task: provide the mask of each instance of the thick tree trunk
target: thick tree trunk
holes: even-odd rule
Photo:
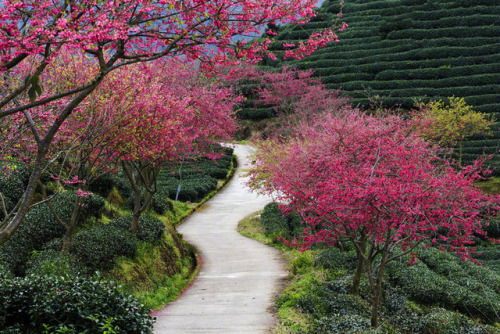
[[[132,218],[131,229],[131,233],[135,235],[138,231],[139,223],[140,216],[142,212],[141,207],[141,203],[142,195],[140,189],[139,192],[134,192],[134,206]]]
[[[0,245],[4,243],[11,238],[11,237],[17,230],[22,222],[30,207],[31,202],[36,189],[36,185],[40,177],[41,172],[44,159],[46,154],[46,150],[39,152],[33,169],[31,174],[26,188],[20,203],[20,205],[15,215],[9,222],[5,221],[6,225],[0,231]]]

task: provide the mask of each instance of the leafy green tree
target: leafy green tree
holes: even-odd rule
[[[448,98],[450,104],[445,104],[444,100],[433,101],[424,104],[421,100],[417,101],[418,112],[414,115],[413,122],[414,126],[424,139],[434,142],[442,146],[459,146],[459,163],[461,166],[462,158],[462,144],[463,140],[477,134],[488,134],[491,126],[494,122],[487,114],[475,111],[472,106],[466,104],[465,99],[452,96]]]

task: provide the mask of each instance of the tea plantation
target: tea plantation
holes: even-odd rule
[[[339,1],[327,0],[318,11],[318,16],[308,24],[280,26],[276,38],[280,42],[295,42],[300,38],[304,38],[314,29],[326,28],[336,23],[345,22],[350,26],[338,34],[340,42],[332,42],[301,60],[287,61],[289,65],[304,69],[311,69],[331,89],[340,89],[352,98],[353,105],[371,106],[368,96],[378,96],[388,106],[398,105],[404,108],[411,108],[415,98],[442,99],[452,96],[462,97],[478,111],[487,113],[500,121],[500,20],[500,7],[496,0],[446,0],[442,1],[420,0],[348,0],[343,7],[343,18],[338,19]],[[493,136],[476,136],[464,143],[463,162],[468,163],[482,154],[496,154],[500,148],[500,131],[496,125],[492,132]],[[240,113],[242,118],[257,119],[272,116],[271,109],[262,108],[252,109],[250,100]],[[281,65],[281,61],[265,60],[264,65],[275,67]],[[497,153],[495,164],[500,163]],[[283,49],[275,45],[276,50]]]
[[[228,177],[228,172],[232,167],[232,149],[220,148],[221,157],[215,160],[192,157],[181,163],[173,163],[164,167],[159,175],[156,193],[148,211],[140,216],[138,232],[134,235],[130,233],[132,188],[120,172],[103,176],[90,186],[94,195],[86,197],[80,209],[80,217],[70,250],[61,252],[65,227],[54,217],[55,212],[62,222],[69,221],[77,196],[73,190],[63,189],[52,202],[52,209],[45,203],[36,206],[29,211],[23,223],[13,237],[0,247],[0,333],[150,333],[154,320],[149,314],[152,308],[157,308],[172,300],[189,281],[196,267],[195,250],[178,235],[173,226],[194,209],[194,205],[173,202],[177,195],[179,201],[199,202],[216,189],[220,182]],[[29,174],[27,170],[19,168],[18,172],[0,180],[0,185],[9,206],[17,202]],[[50,178],[43,177],[48,189],[52,193]],[[176,194],[180,183],[181,191]]]
[[[380,312],[380,326],[374,330],[370,324],[371,293],[367,277],[363,277],[359,296],[351,294],[352,277],[357,265],[356,251],[347,243],[341,249],[333,246],[317,245],[312,250],[301,253],[277,240],[280,236],[289,240],[302,234],[303,227],[299,216],[292,214],[284,216],[275,202],[266,206],[260,217],[252,223],[245,222],[246,226],[253,225],[253,230],[261,229],[263,236],[257,238],[282,249],[290,264],[290,282],[276,303],[281,324],[275,329],[275,333],[463,333],[491,334],[500,333],[500,270],[498,263],[500,248],[478,239],[481,246],[476,257],[484,266],[463,261],[454,254],[433,248],[418,251],[419,261],[414,265],[406,264],[411,258],[407,255],[402,259],[389,262],[384,278],[383,285],[385,291]],[[498,237],[500,224],[492,222],[496,231],[490,236]]]

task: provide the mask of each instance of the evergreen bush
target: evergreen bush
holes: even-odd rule
[[[0,323],[4,329],[3,333],[67,333],[104,333],[108,330],[113,330],[113,333],[128,334],[139,334],[152,333],[153,319],[147,314],[151,311],[146,309],[133,298],[122,293],[120,289],[112,282],[103,282],[81,277],[63,276],[44,276],[30,275],[23,278],[3,279],[0,283]]]

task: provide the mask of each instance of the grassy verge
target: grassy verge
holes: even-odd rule
[[[484,191],[490,194],[500,194],[500,177],[495,177],[487,181],[478,183],[479,188]]]

